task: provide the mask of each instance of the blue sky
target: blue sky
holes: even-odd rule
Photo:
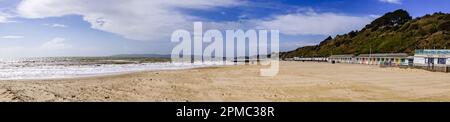
[[[280,47],[281,51],[291,50],[306,45],[313,45],[318,43],[328,36],[332,36],[360,29],[371,21],[387,12],[399,9],[405,9],[414,17],[422,16],[436,12],[450,13],[450,1],[446,0],[277,0],[192,0],[188,1],[142,0],[113,1],[109,0],[0,0],[0,57],[72,56],[104,56],[118,54],[169,54],[175,44],[170,42],[170,34],[177,29],[189,29],[197,20],[204,23],[205,28],[222,30],[227,29],[252,29],[259,28],[280,30]]]

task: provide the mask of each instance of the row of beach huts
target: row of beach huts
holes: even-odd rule
[[[411,68],[419,68],[428,70],[433,71],[450,72],[450,50],[442,49],[439,50],[435,49],[424,49],[422,50],[416,50],[414,55],[412,56],[405,53],[388,53],[368,54],[364,54],[356,55],[352,54],[340,55],[332,55],[328,57],[295,57],[287,60],[302,61],[306,61],[325,62],[336,63],[359,64],[374,65],[378,65],[382,67],[391,67],[396,66],[394,67]]]

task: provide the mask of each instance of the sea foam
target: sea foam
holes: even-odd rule
[[[7,61],[3,60],[0,64],[0,80],[11,80],[34,79],[53,79],[66,78],[83,77],[116,74],[145,71],[173,70],[188,69],[193,68],[213,66],[217,66],[217,63],[213,62],[193,63],[175,63],[167,62],[145,63],[118,64],[97,64],[93,63],[80,65],[78,64],[68,63],[67,64],[68,60],[60,61],[43,61],[39,60],[11,61]],[[65,62],[67,63],[60,63]]]

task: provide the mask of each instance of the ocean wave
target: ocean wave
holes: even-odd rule
[[[146,71],[173,70],[187,69],[194,68],[202,67],[215,66],[222,63],[212,62],[190,63],[177,63],[165,62],[143,63],[117,64],[97,64],[93,63],[80,65],[71,64],[73,65],[55,65],[55,62],[58,64],[62,64],[55,61],[33,61],[28,60],[26,61],[2,62],[0,65],[0,80],[12,80],[35,79],[49,79],[70,78],[79,77],[96,76],[114,74],[133,72]]]

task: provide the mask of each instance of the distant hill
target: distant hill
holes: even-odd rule
[[[121,54],[117,55],[113,55],[110,57],[138,57],[153,58],[170,58],[171,56],[172,55],[168,55],[154,54]]]
[[[343,35],[337,35],[335,38],[329,37],[323,41],[318,45],[301,47],[295,50],[281,53],[281,58],[298,57],[316,57],[340,54],[350,54],[379,53],[406,53],[413,54],[415,49],[450,49],[450,14],[446,13],[435,13],[431,15],[427,15],[413,19],[412,18],[407,11],[400,9],[393,12],[386,13],[386,14],[367,25],[362,30],[356,31],[352,31]]]

